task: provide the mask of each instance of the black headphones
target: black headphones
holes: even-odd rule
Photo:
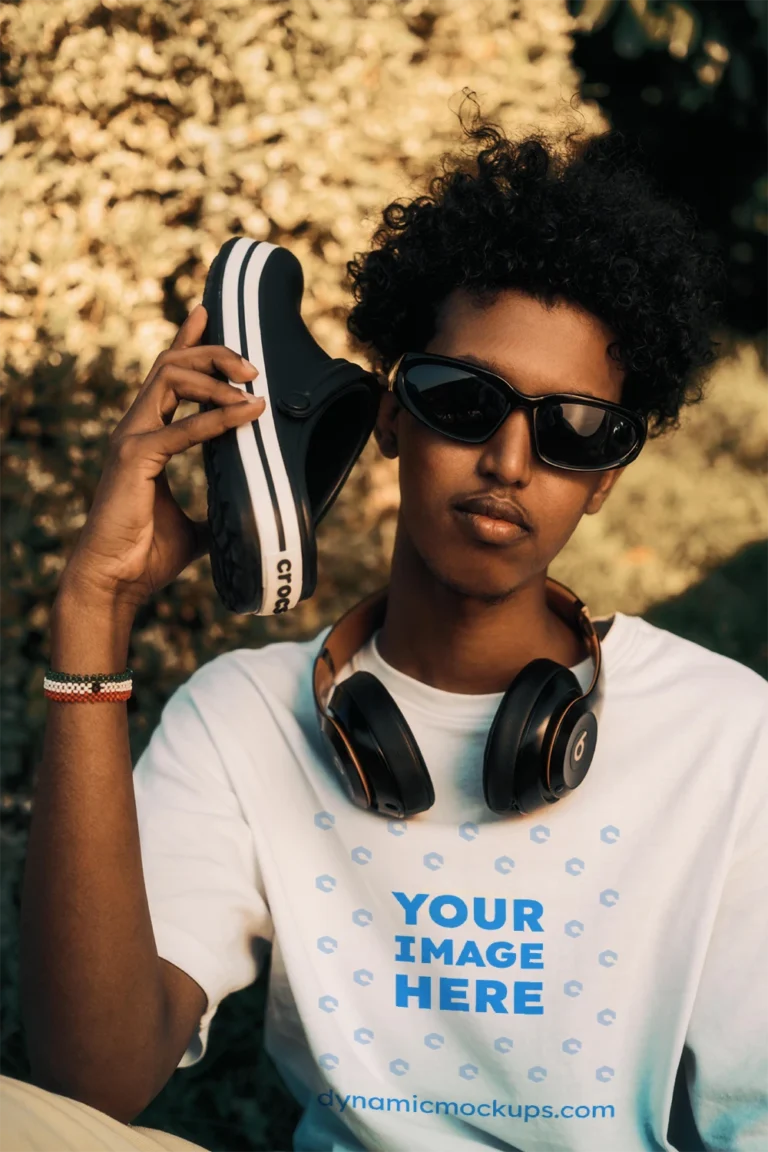
[[[532,660],[519,672],[505,693],[489,731],[484,755],[483,786],[486,803],[494,813],[527,815],[558,801],[581,784],[593,759],[604,694],[604,675],[599,637],[585,605],[564,585],[547,576],[546,591],[548,606],[584,640],[593,662],[593,677],[585,694],[570,668],[546,658]],[[314,699],[320,727],[330,749],[335,767],[350,799],[358,806],[394,818],[406,818],[429,809],[435,801],[434,788],[418,745],[400,709],[382,683],[369,672],[358,671],[334,687],[335,677],[385,620],[387,588],[372,594],[348,611],[331,629],[315,661],[313,675]]]

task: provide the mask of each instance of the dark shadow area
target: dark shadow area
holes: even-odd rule
[[[748,666],[768,680],[768,541],[760,541],[747,546],[723,565],[709,573],[704,580],[677,597],[654,606],[642,614],[647,621]]]
[[[729,288],[724,305],[725,324],[735,333],[756,337],[765,354],[766,276],[767,241],[764,224],[768,159],[768,66],[768,5],[762,0],[696,0],[648,5],[646,9],[618,0],[587,6],[583,0],[566,0],[569,14],[594,22],[590,29],[575,33],[572,60],[581,75],[580,94],[597,101],[608,122],[642,147],[646,164],[667,196],[681,199],[694,207],[703,230],[718,237],[728,269]]]
[[[670,1144],[679,1152],[706,1152],[705,1146],[698,1131],[693,1114],[686,1081],[686,1075],[693,1076],[694,1060],[691,1051],[684,1047],[674,1086],[667,1137]]]

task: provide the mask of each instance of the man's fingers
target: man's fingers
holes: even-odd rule
[[[254,378],[254,372],[258,376],[258,369],[246,367],[240,355],[229,347],[220,345],[203,345],[183,349],[174,362],[181,367],[192,369],[212,375],[218,370],[228,379],[244,382]]]
[[[184,349],[198,343],[205,329],[207,321],[207,312],[200,302],[192,310],[185,321],[180,327],[171,345],[172,350]]]
[[[168,351],[175,351],[184,350],[197,344],[204,332],[207,321],[207,312],[202,303],[198,303],[191,311],[186,319],[179,328],[173,341],[169,347]],[[156,360],[137,394],[137,398],[143,395],[152,383],[161,367],[160,363]]]

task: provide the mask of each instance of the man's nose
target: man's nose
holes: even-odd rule
[[[512,411],[493,436],[481,446],[483,450],[477,466],[482,473],[495,475],[505,485],[529,483],[535,452],[532,436],[531,417],[523,408]]]

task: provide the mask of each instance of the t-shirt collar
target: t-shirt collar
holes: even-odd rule
[[[339,682],[353,671],[364,670],[374,674],[395,699],[407,701],[409,707],[439,719],[450,728],[473,728],[484,722],[490,724],[505,693],[471,694],[447,692],[416,679],[395,668],[384,660],[378,647],[377,631],[358,652],[338,677]],[[616,611],[608,632],[601,644],[607,682],[616,669],[632,640],[632,618]],[[592,674],[592,659],[588,657],[570,668],[584,691],[588,687]],[[596,622],[610,620],[610,616],[592,618]]]

